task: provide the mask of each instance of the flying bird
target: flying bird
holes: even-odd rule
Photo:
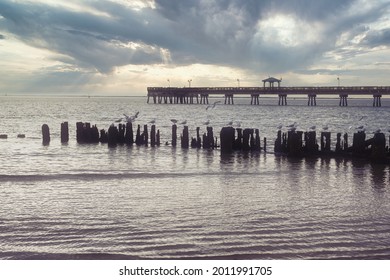
[[[214,109],[218,103],[221,103],[221,101],[215,101],[212,105],[208,105],[206,108],[206,110],[211,109],[209,108]]]
[[[131,116],[124,114],[123,114],[125,117],[126,122],[134,122],[137,117],[138,117],[139,111],[137,112],[133,115]]]

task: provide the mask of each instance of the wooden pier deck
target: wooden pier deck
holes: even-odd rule
[[[181,88],[177,87],[147,87],[147,104],[152,99],[154,104],[209,104],[208,95],[223,95],[225,98],[225,104],[234,104],[234,96],[250,96],[251,104],[256,105],[260,105],[260,97],[266,95],[278,97],[278,105],[282,106],[287,105],[287,96],[292,95],[303,95],[308,97],[307,106],[317,106],[316,95],[336,96],[340,98],[339,106],[348,106],[348,96],[373,96],[373,107],[381,107],[381,100],[382,96],[390,95],[390,86],[372,86],[338,87],[185,87]]]

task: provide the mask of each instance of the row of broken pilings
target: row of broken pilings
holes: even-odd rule
[[[234,151],[261,151],[262,148],[260,139],[259,130],[255,129],[245,128],[247,129],[228,127],[223,127],[221,130],[220,135],[221,149],[221,153],[230,153]],[[266,152],[266,138],[264,138],[264,146],[263,148]],[[237,138],[235,133],[237,130]]]
[[[133,131],[133,126],[131,122],[127,122],[126,124],[118,124],[118,126],[112,125],[109,127],[107,131],[104,129],[98,130],[97,126],[91,126],[90,123],[76,122],[76,135],[77,143],[82,144],[106,143],[110,146],[115,146],[121,144],[131,145],[135,144],[139,146],[144,145],[148,146],[149,140],[148,126],[144,124],[143,131],[141,131],[141,125],[138,125],[135,137]],[[160,133],[158,129],[156,132],[156,126],[152,124],[150,135],[150,144],[152,147],[160,145]]]
[[[110,146],[114,146],[121,144],[131,145],[135,144],[139,146],[143,145],[148,146],[149,142],[152,147],[156,146],[160,146],[160,131],[156,130],[156,126],[153,124],[150,129],[150,133],[149,135],[148,125],[143,125],[143,131],[141,131],[141,125],[138,125],[135,137],[133,131],[133,126],[131,122],[127,122],[126,124],[111,125],[106,132],[105,128],[99,131],[96,125],[92,125],[87,122],[76,122],[76,139],[78,144],[87,144],[106,143]],[[199,126],[196,130],[196,138],[192,138],[190,142],[188,126],[184,126],[182,134],[180,136],[180,143],[182,148],[194,148],[213,149],[217,147],[217,138],[214,139],[213,131],[213,127],[207,127],[207,133],[204,133],[201,138]],[[61,123],[61,143],[67,143],[69,140],[69,127],[68,122]],[[47,145],[51,142],[49,125],[45,124],[42,127],[43,144]],[[172,137],[171,146],[176,147],[178,138],[177,135],[177,126],[175,123],[172,127]]]
[[[375,133],[373,137],[369,139],[366,139],[366,132],[361,131],[354,133],[352,146],[348,146],[348,134],[337,133],[336,143],[334,152],[331,149],[331,132],[321,132],[320,139],[320,146],[318,143],[315,131],[304,132],[300,131],[290,131],[283,133],[279,130],[275,141],[274,150],[275,154],[285,154],[289,156],[299,157],[310,156],[337,156],[363,158],[369,159],[376,162],[390,162],[390,157],[389,148],[386,144],[386,139],[384,133]]]

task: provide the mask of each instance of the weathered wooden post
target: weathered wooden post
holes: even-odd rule
[[[96,125],[94,125],[93,127],[92,125],[91,132],[91,143],[99,143],[99,131]]]
[[[282,150],[284,153],[288,153],[289,150],[288,145],[287,133],[283,133],[282,136]]]
[[[132,123],[131,122],[127,122],[126,125],[125,142],[128,145],[132,145],[134,142],[133,136],[133,132]]]
[[[250,145],[250,150],[254,150],[256,149],[255,144],[254,129],[250,129],[250,143],[249,141]]]
[[[278,130],[277,135],[277,137],[274,144],[274,152],[277,153],[281,153],[282,151],[282,134],[281,130]]]
[[[108,143],[108,133],[103,129],[101,130],[100,131],[100,140],[99,138],[100,143]]]
[[[221,149],[221,153],[231,153],[233,150],[234,137],[235,131],[233,127],[223,127],[221,130],[220,135]]]
[[[84,124],[81,122],[77,122],[76,125],[76,137],[77,143],[82,143],[83,141],[83,136]]]
[[[113,125],[111,125],[108,130],[108,146],[109,146],[113,147],[117,145],[119,132],[117,127]]]
[[[293,156],[301,156],[302,154],[302,138],[303,132],[301,131],[289,131],[288,134],[288,140],[287,138],[288,146],[288,155]]]
[[[346,132],[343,137],[344,141],[343,142],[343,149],[344,151],[348,151],[348,145],[349,147],[348,142],[348,135]]]
[[[175,147],[176,147],[177,143],[177,128],[176,124],[173,124],[172,127],[172,146]]]
[[[69,131],[68,122],[64,122],[62,123],[61,124],[61,143],[68,143],[69,141]]]
[[[200,129],[198,126],[196,130],[197,132],[196,144],[197,148],[201,148],[202,144],[202,140],[200,136]]]
[[[244,129],[243,132],[243,139],[242,150],[246,151],[250,150],[250,145],[249,143],[251,131],[250,129]]]
[[[382,133],[375,133],[371,147],[371,159],[375,161],[379,161],[380,162],[385,160],[386,156],[386,139],[384,134]]]
[[[50,133],[49,126],[47,124],[43,124],[42,127],[42,136],[43,140],[42,141],[43,145],[48,145],[50,142]]]
[[[119,124],[118,139],[118,143],[120,144],[124,144],[125,142],[125,128],[126,128],[124,124]]]
[[[341,133],[337,133],[337,138],[335,151],[336,153],[340,153],[342,151],[341,140]]]
[[[151,127],[151,133],[150,137],[151,141],[151,145],[153,148],[156,144],[156,128],[154,124]]]
[[[207,135],[205,132],[202,136],[203,149],[209,149],[210,147],[210,145],[208,141]]]
[[[265,153],[267,150],[267,139],[265,136],[263,140],[265,142],[263,143],[264,145],[263,149]]]
[[[255,129],[255,143],[254,150],[256,151],[260,151],[261,149],[260,137],[259,133],[259,129]]]
[[[354,133],[353,139],[353,143],[352,148],[353,154],[358,155],[360,156],[364,154],[365,150],[365,141],[366,135],[364,131],[360,131],[356,133]]]
[[[141,129],[139,124],[137,127],[136,138],[136,140],[135,141],[137,146],[142,145],[142,142],[143,138],[142,140],[140,129]]]
[[[159,146],[160,146],[160,132],[161,131],[157,130],[156,137],[156,145]]]
[[[243,133],[241,128],[237,128],[236,131],[237,129],[237,137],[234,142],[233,149],[236,150],[241,150],[242,148],[243,137]]]
[[[316,139],[316,132],[314,131],[308,131],[310,132],[305,132],[305,149],[308,154],[314,154],[318,152],[318,145]]]
[[[189,133],[188,126],[184,126],[183,130],[183,134],[181,138],[181,147],[184,148],[189,148]]]
[[[212,127],[208,127],[206,128],[207,130],[207,139],[209,140],[207,140],[209,144],[209,148],[210,148],[214,149],[215,147],[213,132],[213,128]]]
[[[148,146],[148,126],[146,125],[144,125],[144,130],[142,134],[143,138],[142,136],[142,144],[145,144],[143,145]]]

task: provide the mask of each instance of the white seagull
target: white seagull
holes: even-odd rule
[[[289,129],[287,130],[294,130],[295,131],[297,127],[298,126],[296,122],[293,122],[295,123],[285,126]]]

